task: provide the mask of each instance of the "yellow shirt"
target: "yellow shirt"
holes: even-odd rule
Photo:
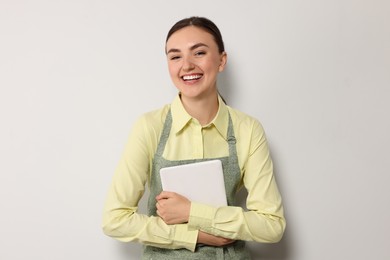
[[[213,121],[206,126],[201,126],[198,121],[190,116],[184,108],[178,95],[170,105],[166,105],[162,109],[144,114],[135,124],[131,132],[122,157],[116,170],[113,179],[104,208],[103,221],[103,229],[106,234],[121,241],[134,241],[153,246],[172,249],[185,248],[194,252],[199,230],[215,235],[238,240],[249,240],[268,243],[277,242],[281,239],[285,228],[285,220],[283,214],[282,200],[273,175],[273,168],[264,131],[260,123],[255,119],[225,105],[219,96],[219,110]],[[229,155],[227,140],[228,112],[231,116],[235,135],[237,141],[236,146],[241,174],[241,182],[240,186],[244,185],[248,192],[245,211],[240,207],[227,206],[216,208],[198,203],[191,203],[190,217],[188,224],[168,225],[160,218],[137,213],[138,203],[144,193],[145,185],[149,179],[151,171],[153,158],[161,135],[165,118],[170,108],[172,115],[172,127],[163,156],[166,160],[180,160],[225,157]]]

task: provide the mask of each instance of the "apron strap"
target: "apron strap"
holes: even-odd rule
[[[161,134],[159,143],[156,151],[155,156],[162,157],[165,147],[167,141],[169,136],[172,124],[172,119],[171,110],[169,109],[168,113],[165,120],[162,134]]]
[[[229,155],[235,165],[238,165],[238,159],[236,147],[236,140],[235,136],[234,131],[232,120],[229,111],[228,113],[229,121],[228,125],[227,136],[227,140],[229,147]]]

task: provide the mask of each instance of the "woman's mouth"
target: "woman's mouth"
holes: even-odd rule
[[[202,78],[203,74],[192,74],[190,75],[185,75],[181,77],[185,82],[197,81],[198,80],[201,78]]]

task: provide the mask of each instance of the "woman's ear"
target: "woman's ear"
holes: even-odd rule
[[[224,69],[226,65],[227,61],[227,54],[225,51],[221,53],[220,59],[219,72],[222,72]]]

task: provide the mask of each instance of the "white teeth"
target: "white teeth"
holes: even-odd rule
[[[202,75],[187,75],[183,76],[183,79],[186,80],[193,80],[198,79],[202,77]]]

